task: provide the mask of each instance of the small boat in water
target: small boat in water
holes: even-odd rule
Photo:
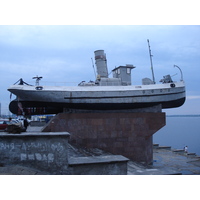
[[[11,85],[8,89],[12,94],[16,95],[16,99],[10,102],[9,108],[12,113],[19,115],[56,114],[60,112],[75,111],[79,112],[84,111],[98,112],[103,111],[128,111],[140,108],[145,108],[160,105],[162,109],[179,107],[185,103],[185,85],[183,79],[181,78],[180,82],[174,82],[169,74],[164,76],[160,83],[156,84],[153,75],[153,80],[146,78],[142,79],[142,85],[131,85],[131,72],[135,67],[131,65],[120,66],[112,70],[113,75],[112,79],[108,77],[108,73],[106,56],[103,50],[98,50],[93,53],[95,53],[95,62],[98,76],[95,81],[86,82],[82,82],[77,86],[44,86],[39,84],[39,82],[42,77],[36,77],[36,84],[35,86],[27,84],[21,78],[18,85]],[[150,58],[152,56],[150,52]]]

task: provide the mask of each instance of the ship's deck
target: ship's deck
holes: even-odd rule
[[[138,85],[120,86],[44,86],[39,86],[42,87],[42,91],[83,91],[120,91],[139,90],[152,90],[168,88],[172,87],[169,85],[172,83],[167,83],[163,84],[159,84],[143,85]],[[20,85],[13,85],[9,87],[8,90],[12,92],[12,90],[20,90],[35,91],[36,86]],[[184,81],[180,81],[182,82],[174,82],[175,86],[178,87],[185,87]]]

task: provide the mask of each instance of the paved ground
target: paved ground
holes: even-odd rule
[[[184,153],[176,153],[172,151],[174,150],[158,149],[154,149],[153,157],[154,161],[152,166],[144,167],[146,166],[139,165],[131,161],[128,164],[128,175],[165,175],[174,174],[191,175],[195,175],[200,174],[200,161],[199,157],[195,156],[191,156]]]
[[[154,153],[154,161],[155,161],[153,165],[157,168],[160,169],[160,168],[164,169],[165,168],[169,168],[185,175],[194,174],[200,174],[200,159],[198,156],[186,154],[187,153],[176,153],[172,151],[163,149],[157,150],[155,148]]]

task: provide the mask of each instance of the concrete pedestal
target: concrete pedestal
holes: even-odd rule
[[[165,126],[165,113],[158,112],[144,113],[61,113],[55,116],[43,130],[45,132],[61,132],[66,131],[70,133],[70,137],[69,142],[77,144],[89,148],[99,148],[105,151],[107,151],[113,154],[119,154],[124,156],[132,160],[137,162],[141,162],[145,164],[150,164],[153,160],[153,152],[152,135],[164,126]]]

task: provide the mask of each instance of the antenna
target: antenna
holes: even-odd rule
[[[154,85],[156,83],[155,80],[153,68],[153,64],[152,59],[153,55],[151,53],[150,44],[149,43],[149,39],[147,39],[149,50],[150,60],[151,64],[152,76]]]
[[[37,76],[32,78],[32,79],[36,79],[36,86],[39,86],[39,81],[44,77],[38,77],[38,74]]]
[[[96,78],[96,74],[94,65],[93,60],[91,57],[92,63],[92,65],[94,70],[95,80]]]

